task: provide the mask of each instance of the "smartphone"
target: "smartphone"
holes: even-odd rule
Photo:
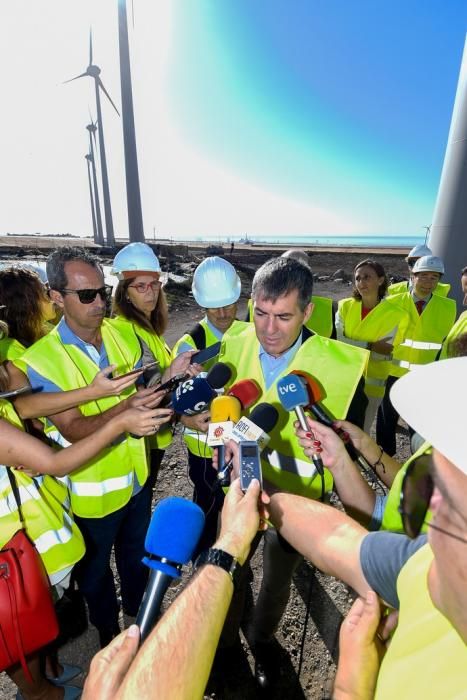
[[[215,357],[219,354],[221,345],[220,341],[194,354],[191,358],[190,364],[195,363],[202,364]]]
[[[149,369],[151,369],[159,365],[158,361],[154,361],[145,365],[143,365],[139,368],[130,371],[124,374],[113,377],[111,378],[114,380],[120,379],[126,377],[144,372]]]
[[[261,489],[263,485],[259,445],[253,441],[239,442],[240,479],[240,485],[243,492],[246,491],[251,481],[255,478],[259,481]]]
[[[13,398],[27,393],[31,393],[33,388],[29,385],[21,387],[15,390],[8,391],[4,392],[0,392],[0,399],[5,398]]]

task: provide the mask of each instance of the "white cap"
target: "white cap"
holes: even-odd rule
[[[213,256],[205,259],[196,269],[193,276],[192,291],[194,298],[198,305],[204,308],[219,308],[230,305],[237,301],[240,296],[241,290],[241,281],[234,267],[226,260],[217,256]]]
[[[463,389],[467,380],[467,357],[457,357],[416,367],[397,381],[390,392],[391,401],[396,409],[412,428],[421,435],[461,471],[467,475],[467,462],[465,404]]]
[[[412,269],[412,273],[414,274],[422,272],[435,272],[440,274],[444,274],[445,270],[443,261],[439,257],[431,255],[427,255],[420,258],[416,261]]]
[[[425,256],[432,256],[432,251],[428,246],[424,244],[419,244],[414,247],[407,255],[407,259],[414,258],[419,258]]]

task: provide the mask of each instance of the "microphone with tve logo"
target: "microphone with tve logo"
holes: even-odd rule
[[[216,363],[211,369],[205,377],[197,376],[180,384],[174,392],[172,400],[172,405],[176,413],[188,415],[195,415],[206,410],[212,400],[216,395],[216,390],[222,388],[230,379],[232,372],[229,366],[223,363]]]
[[[196,548],[204,526],[205,516],[200,507],[191,501],[178,497],[168,497],[159,502],[154,511],[145,539],[145,548],[148,554],[142,561],[150,568],[149,578],[136,620],[136,624],[140,627],[140,638],[142,643],[151,631],[159,615],[164,595],[169,585],[174,578],[180,578],[182,566],[190,561]]]
[[[309,398],[306,383],[303,377],[291,373],[278,380],[277,385],[278,397],[284,409],[288,411],[295,411],[298,420],[302,429],[307,432],[311,432],[310,428],[307,423],[304,410],[309,404]],[[322,476],[324,475],[324,466],[321,458],[318,453],[312,453],[312,459],[313,463],[318,473]]]
[[[307,386],[309,402],[308,407],[314,418],[324,425],[331,428],[340,438],[344,444],[351,459],[358,462],[362,469],[371,473],[371,468],[368,462],[352,442],[348,434],[341,428],[335,426],[335,418],[327,412],[327,411],[319,402],[325,398],[325,393],[323,388],[319,382],[310,374],[299,370],[294,370],[291,374],[295,374],[303,379]]]

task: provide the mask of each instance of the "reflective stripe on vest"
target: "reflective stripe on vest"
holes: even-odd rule
[[[99,455],[69,476],[71,487],[71,500],[73,511],[81,517],[100,518],[118,510],[128,502],[132,494],[133,472],[137,472],[138,484],[144,485],[148,474],[146,439],[137,439],[127,435],[125,439],[102,450]],[[23,372],[29,366],[64,390],[74,389],[87,386],[99,371],[99,367],[76,346],[62,343],[58,330],[55,329],[28,349],[18,363]],[[107,352],[109,364],[115,364],[120,372],[133,368],[140,358],[141,350],[138,338],[130,326],[124,336],[105,319],[101,327],[102,339]],[[119,397],[107,397],[81,405],[79,409],[84,416],[97,415],[121,403],[123,399],[135,393],[136,389],[132,387],[123,392]],[[95,484],[98,498],[88,492],[88,484]],[[84,484],[84,493],[80,493],[80,484]],[[106,484],[104,488],[99,487],[101,483]]]
[[[442,347],[442,343],[435,343],[413,340],[408,338],[400,345],[404,346],[422,350],[438,350]]]
[[[397,627],[383,659],[378,675],[375,700],[414,699],[426,700],[437,699],[461,700],[466,697],[466,688],[467,648],[464,641],[449,621],[434,605],[428,589],[429,572],[433,563],[433,553],[429,544],[425,544],[412,556],[401,570],[397,582],[400,609]]]
[[[270,402],[279,411],[279,427],[270,432],[271,440],[262,457],[263,471],[265,478],[284,490],[309,497],[318,498],[321,492],[321,484],[314,471],[313,466],[306,463],[303,451],[298,442],[294,429],[295,415],[284,411],[277,397],[277,380],[266,390],[259,357],[259,344],[252,325],[235,339],[224,338],[219,359],[236,369],[235,382],[244,379],[254,379],[263,391],[257,403]],[[280,376],[286,375],[291,369],[309,371],[312,367],[313,374],[323,385],[326,398],[323,401],[323,405],[335,418],[345,418],[354,393],[366,367],[369,353],[365,350],[319,336],[314,335],[302,344],[290,364]],[[332,489],[332,477],[329,471],[325,469],[325,490]],[[268,456],[271,452],[279,455],[270,462]]]

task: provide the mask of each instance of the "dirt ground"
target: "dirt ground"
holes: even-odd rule
[[[268,698],[303,698],[317,700],[331,697],[334,674],[338,651],[337,644],[339,626],[353,598],[350,590],[338,581],[319,572],[309,563],[304,561],[295,574],[289,603],[276,635],[278,660],[281,670],[280,677],[274,691],[268,692]],[[313,252],[311,260],[314,274],[330,278],[315,282],[315,293],[337,299],[349,296],[351,288],[347,282],[335,281],[329,277],[339,270],[343,270],[346,274],[336,276],[340,279],[349,277],[356,263],[368,257],[374,258],[383,264],[389,274],[404,275],[406,270],[401,251],[388,253],[340,250]],[[256,690],[253,677],[253,659],[246,639],[242,633],[243,658],[235,662],[224,678],[224,684],[210,684],[206,697],[229,700],[249,700],[260,696]],[[177,435],[172,445],[166,452],[154,496],[154,504],[169,494],[191,497],[192,489],[187,474],[186,452],[181,436]],[[190,328],[202,315],[187,290],[169,288],[170,322],[166,338],[170,345]],[[240,271],[243,286],[239,317],[243,319],[250,290],[251,278],[256,268],[271,255],[271,251],[247,248],[239,251],[236,247],[232,261]],[[97,632],[91,627],[83,636],[64,646],[60,656],[63,661],[80,665],[86,671],[93,656],[98,650]],[[253,577],[246,616],[258,591],[261,580],[261,545],[252,561]],[[0,699],[13,700],[16,690],[5,674],[0,674]],[[406,459],[408,448],[405,434],[398,436],[398,457]],[[181,582],[170,588],[165,600],[166,607],[183,587],[186,574]],[[203,256],[204,250],[194,247],[189,250],[198,262]],[[303,642],[303,660],[299,674],[300,647]],[[72,682],[76,685],[82,685],[84,674]],[[307,621],[307,601],[309,601],[309,616]],[[274,250],[273,256],[283,251]],[[122,625],[127,625],[128,620],[122,620]]]

